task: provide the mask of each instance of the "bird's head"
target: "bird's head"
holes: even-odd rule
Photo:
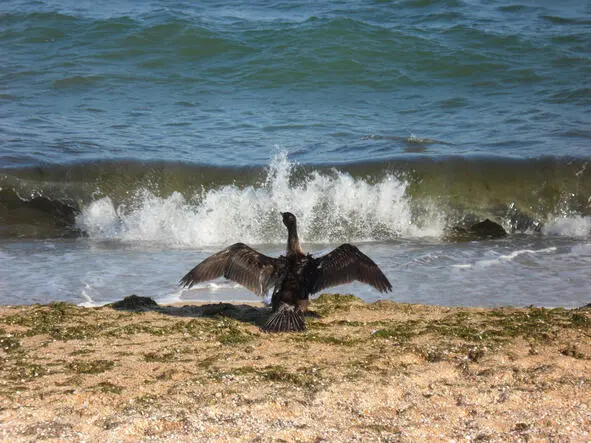
[[[288,212],[282,212],[281,214],[283,218],[283,222],[286,227],[295,226],[296,224],[296,218],[292,213]]]

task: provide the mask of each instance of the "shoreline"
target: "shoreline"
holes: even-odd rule
[[[110,306],[86,308],[64,303],[9,307],[0,305],[0,435],[6,440],[139,440],[207,440],[400,441],[465,439],[494,440],[587,440],[591,431],[591,308],[475,308],[414,305],[382,301],[367,304],[353,296],[324,294],[310,303],[315,316],[307,318],[308,330],[302,333],[264,334],[257,328],[270,312],[259,303],[211,303],[159,305],[149,299],[129,297]]]

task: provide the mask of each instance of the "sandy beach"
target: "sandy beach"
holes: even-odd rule
[[[591,439],[591,309],[504,308],[500,309],[454,308],[381,302],[367,304],[353,296],[323,295],[313,302],[305,333],[264,334],[258,328],[270,311],[260,305],[215,304],[184,306],[158,306],[150,299],[132,297],[114,305],[97,308],[83,308],[68,304],[0,307],[0,438],[12,441],[64,440],[91,441],[179,440],[184,441],[397,441],[440,440],[582,441]]]

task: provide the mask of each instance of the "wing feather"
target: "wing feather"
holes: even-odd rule
[[[179,282],[182,287],[189,288],[198,283],[223,277],[236,282],[258,295],[264,296],[270,287],[276,284],[283,262],[282,258],[271,258],[242,243],[236,243],[204,260],[188,272]]]
[[[329,253],[316,259],[316,270],[311,292],[314,293],[326,288],[338,285],[352,282],[356,280],[368,284],[372,286],[381,292],[386,292],[391,291],[392,286],[386,277],[377,265],[368,256],[364,254],[355,246],[348,244],[343,244]]]

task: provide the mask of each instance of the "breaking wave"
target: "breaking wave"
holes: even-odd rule
[[[219,245],[239,241],[258,244],[265,243],[282,243],[286,237],[280,221],[279,212],[290,211],[298,217],[301,240],[309,242],[364,241],[393,239],[402,236],[438,236],[443,230],[443,219],[433,207],[429,217],[418,220],[406,192],[408,183],[390,174],[374,183],[334,170],[323,173],[314,170],[305,180],[294,181],[294,164],[289,161],[285,153],[281,153],[271,162],[264,180],[261,184],[242,187],[232,184],[204,190],[188,198],[176,191],[167,197],[160,197],[145,189],[138,190],[129,204],[116,205],[108,196],[92,202],[83,208],[76,220],[77,227],[94,239],[131,241],[146,241],[183,246]]]
[[[228,168],[194,164],[124,161],[55,165],[0,170],[0,237],[38,238],[82,236],[99,241],[144,242],[182,247],[219,245],[241,240],[255,244],[283,244],[285,233],[278,212],[291,211],[298,217],[302,241],[315,243],[350,241],[389,241],[407,237],[441,237],[449,227],[490,219],[512,232],[558,236],[587,237],[591,230],[591,178],[586,159],[561,158],[517,159],[487,157],[397,158],[388,161],[330,165],[301,165],[289,160],[286,152],[278,152],[267,167]]]

